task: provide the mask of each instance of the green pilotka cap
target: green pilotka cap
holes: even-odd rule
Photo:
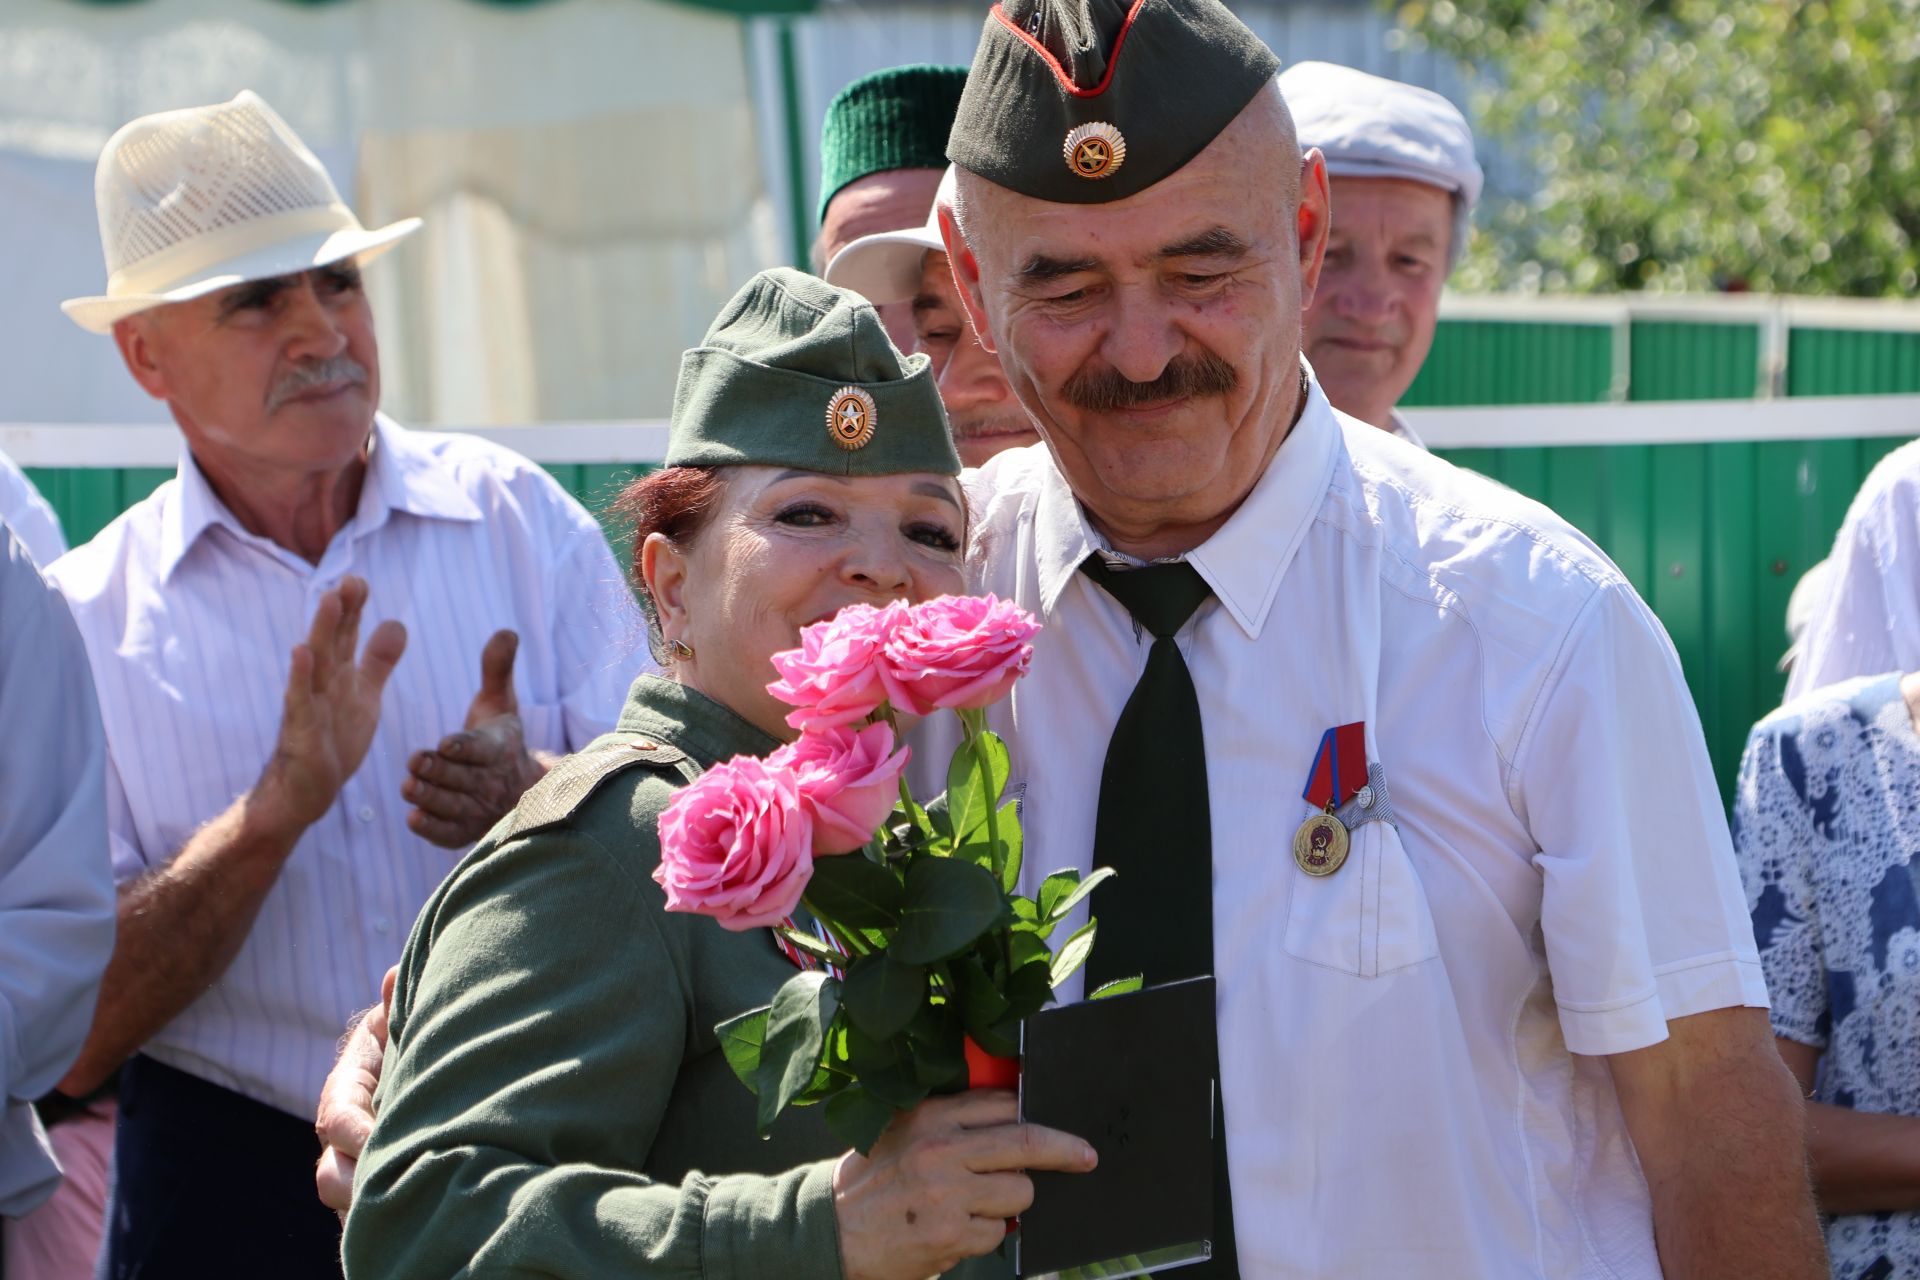
[[[672,412],[666,466],[776,465],[833,475],[864,476],[925,472],[954,476],[961,468],[927,355],[903,356],[891,342],[872,304],[859,295],[788,267],[756,274],[724,307],[699,345],[683,354]]]
[[[1035,198],[1058,203],[1105,203],[1127,198],[1170,176],[1200,153],[1276,75],[1280,59],[1218,0],[1003,0],[990,10],[946,151],[952,162],[996,184]]]
[[[881,70],[847,84],[829,104],[823,121],[820,148],[821,177],[818,218],[823,221],[831,198],[850,183],[876,173],[915,168],[946,169],[945,148],[968,71],[964,66],[913,64]]]

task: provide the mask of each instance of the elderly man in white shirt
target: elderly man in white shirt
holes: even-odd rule
[[[63,1172],[31,1103],[51,1090],[80,1049],[114,938],[114,901],[105,816],[105,744],[84,649],[64,602],[38,575],[24,544],[0,521],[0,723],[8,728],[0,740],[0,1218],[17,1220],[51,1196]],[[25,1278],[39,1253],[10,1220],[0,1230],[6,1241],[3,1268]]]
[[[1396,407],[1425,362],[1435,336],[1442,287],[1467,240],[1470,215],[1484,182],[1469,126],[1459,109],[1436,92],[1338,65],[1311,61],[1291,65],[1277,78],[1296,127],[1299,146],[1321,151],[1331,191],[1332,222],[1320,278],[1304,317],[1304,350],[1324,391],[1336,409],[1425,447]]]
[[[1855,677],[1920,670],[1920,440],[1899,447],[1876,464],[1850,505],[1822,574],[1806,629],[1796,641],[1786,693],[1789,702],[1813,690]]]
[[[342,203],[317,159],[265,103],[245,92],[229,103],[140,118],[108,141],[96,180],[109,292],[64,305],[82,327],[112,335],[133,378],[170,411],[186,439],[178,476],[52,568],[89,649],[108,735],[107,813],[120,895],[120,933],[85,1050],[61,1087],[79,1094],[125,1060],[106,1269],[114,1276],[337,1276],[337,1222],[312,1196],[312,1114],[343,1024],[376,993],[416,913],[462,849],[510,807],[553,754],[574,750],[613,725],[629,682],[647,663],[637,611],[599,525],[539,467],[471,437],[417,435],[378,415],[379,355],[359,266],[417,227],[414,219],[369,232]]]
[[[1330,230],[1326,165],[1298,149],[1270,53],[1216,0],[1006,0],[989,14],[948,153],[963,172],[944,237],[969,314],[1047,443],[997,457],[972,486],[978,583],[1037,612],[1048,626],[1006,718],[1033,868],[1085,857],[1121,872],[1093,894],[1105,970],[1163,980],[1214,973],[1225,1142],[1213,1261],[1187,1274],[1259,1277],[1815,1277],[1825,1266],[1807,1178],[1800,1093],[1772,1050],[1763,980],[1703,736],[1671,645],[1626,581],[1593,545],[1542,507],[1451,467],[1335,409],[1300,358],[1301,314],[1313,302]]]

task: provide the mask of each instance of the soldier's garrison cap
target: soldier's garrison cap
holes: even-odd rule
[[[967,73],[965,66],[913,64],[881,70],[849,83],[829,104],[823,122],[820,148],[821,178],[818,217],[823,221],[829,201],[846,185],[872,174],[910,168],[946,169],[947,163],[944,152]]]
[[[1035,198],[1062,203],[1105,203],[1130,197],[1169,176],[1200,153],[1273,79],[1280,60],[1218,0],[1001,0],[989,12],[946,153],[955,164],[997,184]]]
[[[791,268],[775,268],[756,275],[725,305],[699,345],[683,354],[672,412],[666,466],[773,465],[847,477],[926,472],[956,476],[961,468],[927,355],[903,356],[893,345],[870,301]]]

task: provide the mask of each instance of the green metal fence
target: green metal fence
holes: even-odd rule
[[[1785,680],[1777,670],[1786,600],[1802,573],[1827,553],[1844,511],[1867,471],[1901,440],[1846,437],[1844,423],[1810,422],[1808,440],[1693,444],[1551,445],[1547,427],[1538,446],[1442,450],[1442,455],[1546,502],[1604,548],[1658,613],[1674,641],[1701,714],[1717,774],[1728,789],[1748,727],[1779,701]],[[1749,398],[1769,387],[1788,396],[1920,393],[1920,319],[1896,313],[1876,329],[1853,315],[1797,317],[1737,303],[1725,308],[1632,311],[1615,304],[1545,319],[1475,314],[1444,319],[1429,360],[1406,401],[1411,406],[1567,404]],[[71,541],[82,542],[171,474],[162,469],[30,468],[28,472],[60,513]],[[599,513],[640,466],[567,464],[551,467],[561,483]]]

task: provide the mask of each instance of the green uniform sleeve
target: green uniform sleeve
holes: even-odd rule
[[[449,1276],[652,1277],[839,1279],[841,1273],[829,1160],[774,1176],[690,1174],[676,1186],[643,1175],[687,1046],[693,1001],[686,955],[659,915],[659,889],[589,833],[564,826],[540,831],[469,859],[426,908],[406,949],[374,1133],[362,1158],[344,1240],[344,1262],[351,1280],[427,1280]]]

